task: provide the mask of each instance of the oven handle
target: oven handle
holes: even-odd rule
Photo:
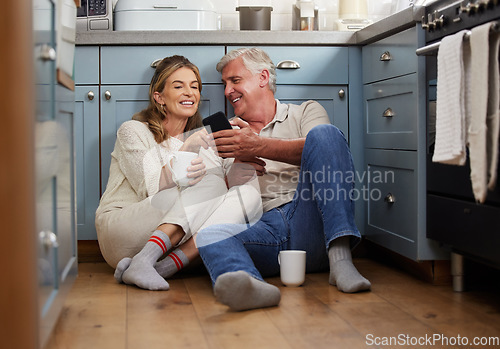
[[[416,55],[419,56],[428,56],[437,55],[438,50],[440,45],[440,42],[438,42],[416,49]]]
[[[416,55],[419,56],[428,56],[437,55],[438,50],[440,45],[440,41],[435,43],[416,49]],[[496,22],[491,28],[490,30],[498,32],[500,27],[500,22]],[[470,38],[471,32],[472,31],[467,31],[464,35],[464,40],[468,40]]]

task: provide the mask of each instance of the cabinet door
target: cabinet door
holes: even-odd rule
[[[100,192],[99,168],[99,88],[96,84],[95,86],[76,86],[75,91],[75,145],[76,167],[77,224],[78,240],[96,240],[97,236],[95,226],[95,212],[99,204]]]
[[[306,86],[278,85],[275,97],[284,103],[300,104],[308,100],[314,100],[320,103],[325,109],[328,114],[331,123],[339,128],[344,134],[349,142],[348,117],[347,86]],[[341,94],[340,91],[344,91],[344,95]]]
[[[149,99],[148,96],[148,85],[140,85],[138,86],[101,86],[100,92],[101,106],[101,117],[100,121],[101,127],[101,160],[100,164],[101,174],[101,196],[105,189],[109,175],[109,170],[111,159],[111,152],[113,151],[116,138],[116,133],[119,127],[122,123],[131,119],[134,114],[147,107]]]
[[[76,277],[77,267],[76,228],[75,224],[74,167],[74,92],[56,84],[55,50],[54,5],[53,1],[38,1],[33,4],[34,11],[33,22],[35,45],[36,117],[34,133],[36,212],[36,230],[38,241],[39,299],[40,333],[40,347],[44,346],[57,320],[67,293]]]
[[[149,85],[144,85],[134,86],[130,85],[126,86],[107,86],[103,85],[100,90],[101,100],[101,194],[105,190],[109,175],[109,169],[111,160],[111,156],[116,138],[116,133],[120,125],[124,122],[131,119],[134,114],[147,107],[149,101],[148,94]],[[223,86],[220,84],[204,85],[200,105],[202,118],[219,111],[224,111],[224,97]]]
[[[57,127],[55,119],[55,83],[54,28],[53,15],[55,10],[52,1],[46,0],[33,3],[34,54],[35,61],[36,117],[34,135],[35,172],[36,230],[38,241],[38,268],[40,331],[40,339],[42,346],[48,338],[52,325],[45,320],[50,316],[49,311],[58,289],[56,218],[56,192],[58,155],[57,140],[51,131]]]
[[[56,198],[58,157],[58,141],[56,135],[60,128],[54,116],[55,105],[53,97],[55,93],[53,82],[50,78],[48,81],[39,80],[37,86],[37,106],[35,128],[35,158],[36,212],[36,232],[38,236],[38,266],[39,288],[39,311],[40,317],[43,321],[48,315],[52,301],[57,294],[58,287],[57,246],[56,224],[57,214],[56,210],[57,206]],[[51,327],[45,326],[46,322],[41,321],[41,335],[42,341],[47,338]],[[40,66],[36,69],[38,76]]]
[[[349,141],[348,119],[347,86],[320,86],[298,85],[278,85],[275,96],[281,103],[300,104],[309,100],[314,100],[320,103],[325,109],[328,114],[331,123],[339,128],[344,134],[347,140]],[[234,116],[234,110],[228,101],[227,103],[228,117]],[[342,90],[344,94],[340,93]]]
[[[418,225],[417,214],[418,197],[417,192],[417,152],[366,149],[365,155],[367,174],[367,191],[364,199],[368,201],[367,212],[367,224],[366,237],[376,243],[415,260],[417,256],[418,230],[424,227]]]
[[[39,265],[41,333],[42,343],[46,340],[57,320],[63,305],[64,299],[76,277],[77,271],[77,256],[75,215],[74,146],[74,93],[61,86],[57,86],[54,116],[38,119],[35,127],[36,141],[37,214],[37,229],[40,241],[39,254]]]
[[[60,284],[59,288],[67,287],[66,282],[72,282],[76,274],[77,263],[76,212],[75,181],[75,149],[74,128],[75,130],[74,117],[75,113],[74,104],[75,97],[74,92],[60,85],[56,87],[56,129],[53,136],[57,138],[58,160],[56,176],[56,231],[58,247],[58,271]]]
[[[437,242],[426,238],[426,222],[425,205],[426,195],[420,191],[421,185],[419,180],[424,174],[418,163],[418,153],[414,151],[405,151],[370,149],[365,150],[367,192],[363,192],[363,200],[367,200],[367,215],[366,238],[384,247],[416,261],[427,260],[439,260],[449,258],[449,253],[440,247]]]

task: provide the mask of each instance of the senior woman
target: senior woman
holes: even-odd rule
[[[235,223],[243,226],[259,219],[262,212],[259,189],[255,184],[255,176],[247,173],[244,181],[236,181],[238,185],[228,189],[228,176],[237,172],[235,164],[218,156],[210,134],[203,128],[199,109],[202,85],[198,68],[183,56],[173,56],[164,58],[158,65],[150,83],[148,107],[120,126],[111,159],[109,180],[96,213],[96,227],[100,249],[107,263],[114,268],[117,281],[151,290],[168,290],[169,285],[166,279],[198,257],[195,239],[196,232],[209,225],[224,223]],[[181,187],[170,172],[172,156],[180,151],[199,154],[187,169],[188,185]]]

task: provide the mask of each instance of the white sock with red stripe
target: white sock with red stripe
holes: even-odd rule
[[[181,249],[178,248],[172,252],[166,257],[162,260],[156,263],[155,266],[156,271],[164,278],[168,278],[175,274],[178,271],[185,267],[189,264],[189,260],[186,256]]]
[[[169,283],[157,272],[154,266],[158,259],[172,247],[169,237],[164,233],[162,231],[156,230],[141,251],[133,257],[129,267],[123,272],[122,281],[127,284],[132,284],[145,289],[154,290],[169,290]]]

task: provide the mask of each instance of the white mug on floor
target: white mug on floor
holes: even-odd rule
[[[278,258],[278,262],[280,265],[280,275],[282,283],[286,286],[294,287],[295,286],[299,286],[303,284],[305,280],[306,260],[306,252],[299,250],[284,250],[279,253]]]
[[[192,161],[198,157],[198,153],[183,151],[175,151],[170,157],[169,161],[167,161],[167,165],[170,170],[172,177],[175,183],[182,187],[188,186],[189,182],[194,178],[188,178],[187,175],[188,171],[187,170],[188,167],[192,166]]]

